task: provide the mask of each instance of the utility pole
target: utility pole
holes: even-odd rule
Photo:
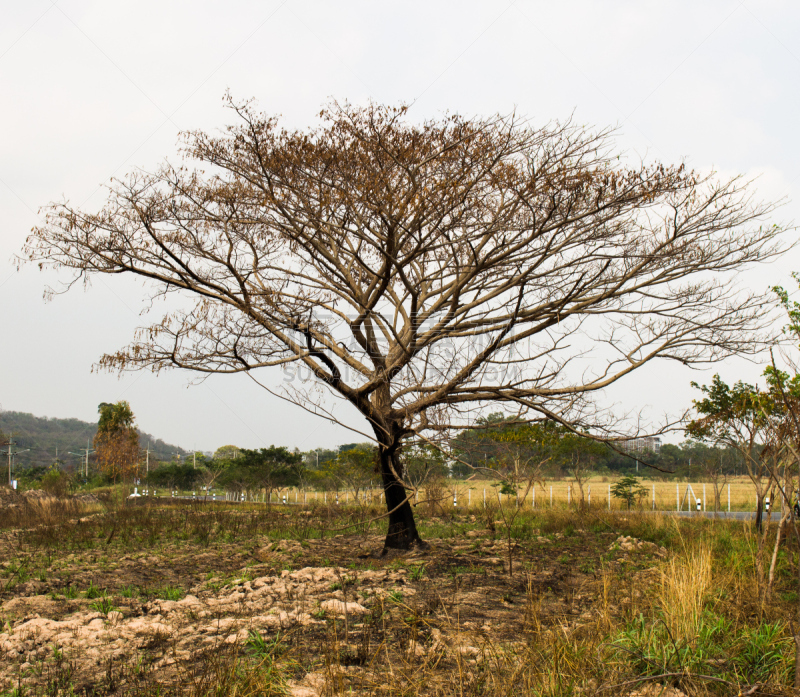
[[[13,452],[13,446],[14,444],[13,437],[9,436],[7,443],[8,447],[8,484],[11,488],[13,482],[12,475],[12,461],[13,455],[21,453],[31,451],[28,449],[21,451]]]
[[[89,447],[90,440],[87,437],[87,449],[79,449],[83,452],[78,453],[74,453],[70,451],[69,454],[85,457],[84,463],[81,474],[88,480],[89,464],[89,455],[95,452],[95,450]]]

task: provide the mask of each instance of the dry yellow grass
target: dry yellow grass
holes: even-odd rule
[[[700,498],[702,510],[714,511],[714,488],[712,483],[699,481],[663,481],[643,478],[639,482],[648,491],[641,503],[645,509],[673,511],[679,508],[684,511],[696,509],[696,499]],[[501,482],[485,480],[472,481],[452,480],[445,485],[446,494],[440,505],[455,508],[482,508],[486,505],[512,505],[517,497],[500,494]],[[539,484],[524,497],[520,493],[519,502],[527,508],[545,508],[573,504],[580,499],[580,490],[573,480],[562,479],[545,481],[544,485]],[[337,503],[344,505],[367,502],[379,503],[383,494],[379,489],[359,491],[357,498],[353,492],[343,489],[337,494],[333,492],[289,490],[273,493],[273,502],[280,503],[284,494],[288,503]],[[751,511],[755,510],[755,493],[751,483],[745,476],[727,479],[720,489],[719,511]],[[624,508],[624,504],[612,496],[610,491],[617,477],[597,476],[584,483],[584,497],[594,507],[608,507],[610,498],[612,510]],[[423,486],[418,492],[417,502],[427,500],[426,491]],[[259,491],[255,500],[261,501],[264,493]]]
[[[661,569],[661,582],[657,597],[657,601],[663,612],[664,620],[674,641],[687,644],[694,641],[698,633],[705,601],[712,583],[712,555],[707,546],[699,546],[685,550],[683,556],[672,556]]]
[[[696,498],[700,498],[703,510],[714,511],[714,486],[709,482],[680,482],[643,479],[640,484],[648,490],[643,502],[644,507],[659,510],[695,510]],[[537,485],[535,491],[529,492],[524,500],[524,506],[539,508],[573,503],[580,498],[580,490],[574,482],[565,479],[545,482],[544,486]],[[499,497],[503,504],[511,503],[514,497],[498,495],[499,487],[496,482],[462,482],[451,484],[451,492],[455,493],[458,506],[483,506],[485,490],[486,501],[497,503]],[[730,488],[730,511],[752,511],[755,507],[755,496],[753,486],[746,477],[729,478],[720,491],[720,510],[728,510],[728,493]],[[584,497],[596,506],[607,506],[610,497],[612,508],[620,508],[624,505],[610,494],[610,490],[617,478],[597,476],[584,483]]]

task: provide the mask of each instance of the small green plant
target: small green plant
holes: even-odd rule
[[[72,585],[69,585],[63,589],[63,596],[67,599],[76,599],[78,596],[78,588]]]
[[[411,581],[419,581],[423,576],[425,572],[425,566],[422,564],[409,567],[408,576]]]
[[[154,591],[154,597],[170,601],[176,601],[180,600],[185,596],[185,592],[182,588],[169,586],[165,586]]]
[[[102,597],[106,594],[106,591],[95,586],[92,580],[89,585],[89,586],[84,593],[84,596],[88,599],[94,599]]]
[[[26,561],[22,561],[17,564],[11,564],[5,572],[4,575],[9,577],[9,580],[6,584],[6,590],[14,587],[19,583],[26,583],[30,578],[30,573]]]
[[[623,500],[626,504],[628,510],[645,496],[648,494],[647,489],[640,484],[639,478],[633,475],[626,475],[619,480],[615,485],[611,487],[611,492],[614,497]]]
[[[311,614],[312,618],[319,620],[324,620],[326,617],[326,611],[322,609],[318,609],[318,610],[312,612]]]
[[[787,634],[785,625],[778,623],[743,628],[730,654],[737,672],[745,677],[747,681],[753,683],[786,680],[793,662],[793,642]]]
[[[500,484],[499,493],[506,496],[516,496],[518,492],[518,488],[514,483],[507,481],[502,481]]]
[[[403,592],[396,590],[389,592],[387,597],[387,601],[391,603],[397,604],[401,604],[403,601]]]
[[[282,643],[282,637],[279,632],[272,640],[263,637],[258,631],[250,630],[248,638],[245,645],[245,651],[249,654],[260,659],[273,658],[280,656],[285,652],[286,648]]]
[[[119,595],[126,598],[132,598],[139,597],[140,593],[139,589],[132,585],[120,588]]]
[[[453,578],[457,578],[463,575],[468,573],[472,573],[474,567],[468,566],[463,566],[459,565],[454,567],[450,570],[450,574]]]
[[[90,607],[96,611],[103,614],[107,614],[115,609],[112,602],[111,598],[105,596],[90,604]]]

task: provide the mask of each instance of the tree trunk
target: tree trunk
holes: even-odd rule
[[[382,478],[389,518],[389,524],[384,549],[409,549],[416,545],[424,545],[420,537],[416,527],[412,509],[405,487],[395,474],[402,476],[402,466],[399,459],[397,444],[387,447],[381,447],[380,457]]]
[[[762,493],[758,492],[757,495],[756,508],[757,506],[755,521],[755,526],[758,533],[762,533],[762,526],[763,512],[764,502]]]
[[[775,543],[771,559],[767,583],[767,594],[770,594],[772,589],[779,550],[781,544],[783,533],[783,529],[788,518],[791,518],[790,514],[784,514],[781,518],[779,522]]]

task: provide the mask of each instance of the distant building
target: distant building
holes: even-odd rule
[[[661,437],[647,436],[645,437],[635,438],[623,444],[623,449],[631,453],[646,453],[644,452],[659,453],[661,446]]]

